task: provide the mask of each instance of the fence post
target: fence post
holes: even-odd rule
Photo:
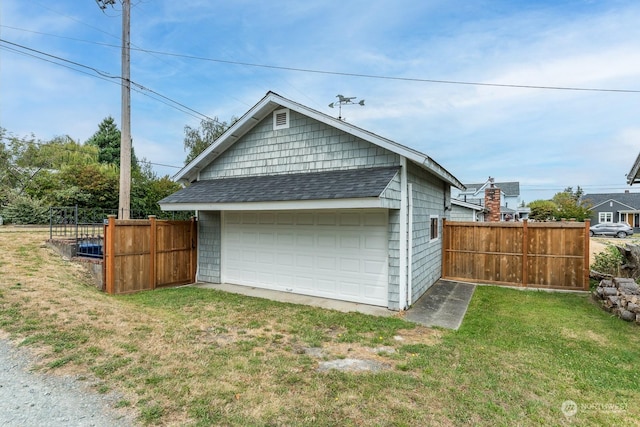
[[[104,234],[105,238],[105,250],[106,254],[104,261],[106,265],[105,270],[105,288],[107,293],[111,294],[115,293],[115,233],[116,224],[115,221],[116,215],[108,215],[108,223],[105,227],[106,229]]]
[[[446,218],[442,218],[442,249],[441,259],[442,263],[441,268],[441,277],[446,279],[447,275],[446,266],[447,246],[447,222]]]
[[[522,244],[523,248],[522,250],[523,254],[522,261],[522,286],[527,288],[528,284],[527,282],[528,272],[528,220],[523,218],[523,239]]]
[[[150,227],[150,240],[149,245],[150,249],[149,272],[149,285],[152,290],[156,289],[157,282],[156,273],[157,242],[156,215],[149,215]]]
[[[78,206],[77,203],[74,207],[74,213],[75,231],[75,236],[76,244],[78,244],[78,226],[79,228],[78,221]]]
[[[583,288],[585,291],[589,291],[590,271],[590,219],[585,219],[584,238],[585,243],[584,248],[584,269]]]

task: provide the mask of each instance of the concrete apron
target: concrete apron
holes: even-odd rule
[[[227,292],[272,300],[281,302],[313,306],[326,309],[330,309],[343,312],[357,312],[370,315],[384,317],[390,317],[398,315],[398,311],[393,311],[383,307],[350,302],[291,293],[240,285],[226,284],[197,283],[192,286],[210,289],[215,289]]]
[[[475,289],[475,284],[443,280],[441,279],[428,289],[426,293],[406,312],[405,319],[417,323],[430,327],[438,327],[456,330],[460,327]]]
[[[461,324],[474,291],[475,285],[466,283],[438,280],[404,315],[405,320],[431,327],[439,327],[457,330]],[[356,312],[376,316],[386,317],[399,316],[398,312],[382,307],[330,299],[309,296],[239,285],[225,284],[198,283],[190,286],[219,290],[232,293],[289,303],[307,305],[344,312]]]

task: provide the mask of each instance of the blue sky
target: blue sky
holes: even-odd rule
[[[484,182],[490,175],[498,181],[519,181],[524,201],[547,198],[568,186],[581,186],[588,192],[621,192],[627,189],[625,177],[640,149],[640,93],[533,89],[438,83],[397,79],[439,80],[514,85],[640,90],[640,2],[608,0],[531,1],[404,1],[315,0],[295,1],[133,0],[131,34],[131,80],[203,114],[225,121],[243,114],[270,90],[335,117],[338,111],[328,107],[338,93],[365,99],[366,107],[353,106],[343,109],[343,115],[351,123],[428,154],[463,182]],[[0,46],[0,126],[18,137],[33,134],[43,141],[62,134],[84,143],[97,129],[99,123],[110,114],[120,124],[120,89],[115,78],[102,78],[90,69],[65,63],[80,72],[25,55],[25,49],[2,42]],[[120,76],[121,13],[119,4],[102,12],[94,0],[1,0],[0,5],[0,39]],[[153,163],[158,175],[172,175],[179,170],[161,165],[182,166],[186,155],[183,149],[184,126],[197,127],[203,117],[184,113],[144,94],[132,92],[132,133],[136,155]],[[233,64],[241,63],[342,73],[374,75],[389,78],[370,78]]]

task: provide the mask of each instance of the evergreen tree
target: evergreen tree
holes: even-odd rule
[[[120,165],[120,151],[121,133],[117,126],[113,117],[109,116],[99,124],[98,129],[86,142],[87,145],[96,146],[99,150],[98,159],[99,163]]]

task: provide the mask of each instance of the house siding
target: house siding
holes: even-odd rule
[[[450,221],[475,221],[476,211],[475,210],[456,205],[452,205],[452,208],[450,214]]]
[[[397,208],[389,211],[389,220],[388,231],[389,239],[388,248],[389,252],[388,265],[388,273],[389,277],[388,282],[388,308],[392,310],[399,310],[400,305],[399,303],[400,299],[399,295],[400,285],[399,281],[400,265],[400,212]]]
[[[444,183],[436,177],[409,162],[407,174],[408,182],[412,184],[413,192],[413,226],[412,237],[413,241],[412,252],[412,263],[410,267],[410,272],[412,280],[412,305],[431,286],[437,282],[441,276],[442,219],[445,218],[445,195],[450,192],[449,188],[443,188]],[[438,239],[430,240],[430,223],[431,215],[438,215]]]
[[[221,213],[218,211],[200,211],[198,214],[198,237],[199,241],[198,248],[198,280],[213,283],[221,283]]]
[[[380,197],[382,203],[382,207],[390,209],[399,209],[400,207],[401,194],[400,173],[397,173]]]
[[[314,172],[369,167],[397,166],[400,162],[399,155],[296,112],[290,110],[290,125],[288,129],[273,130],[273,119],[270,114],[233,145],[200,172],[200,179],[212,179],[239,176],[253,176],[307,172]]]

